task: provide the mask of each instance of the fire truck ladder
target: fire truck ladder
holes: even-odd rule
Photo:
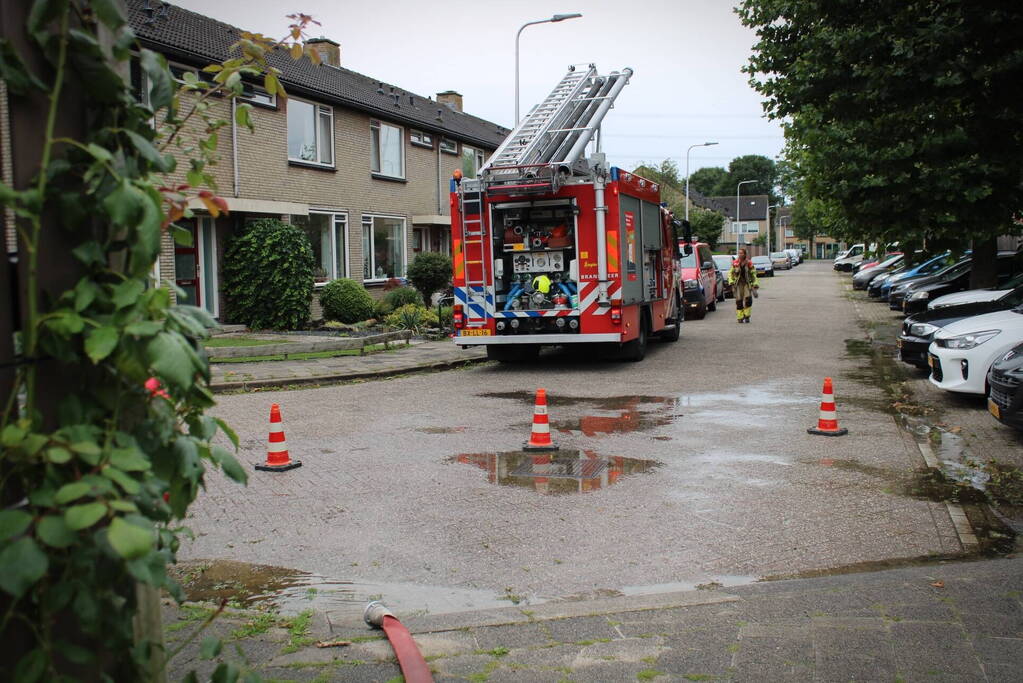
[[[605,115],[632,74],[631,68],[600,77],[592,64],[584,71],[572,67],[546,99],[534,108],[512,132],[479,172],[485,187],[520,192],[556,190],[559,184],[559,174],[587,173],[589,167],[580,161],[586,146],[598,129]]]
[[[488,291],[485,271],[486,251],[486,232],[483,213],[483,194],[479,189],[460,193],[460,205],[462,221],[462,249],[464,261],[464,285],[456,298],[462,300],[467,322],[470,327],[483,322],[493,314],[493,293]]]

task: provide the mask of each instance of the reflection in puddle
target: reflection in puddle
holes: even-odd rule
[[[358,619],[367,602],[376,599],[384,600],[391,609],[407,615],[416,612],[433,614],[509,606],[509,598],[489,591],[405,583],[386,584],[336,580],[292,569],[227,560],[196,560],[180,563],[170,571],[182,586],[189,601],[218,602],[226,600],[234,607],[269,609],[288,617],[309,609]]]
[[[649,471],[661,465],[656,461],[613,456],[601,456],[590,450],[560,450],[546,453],[533,453],[518,451],[499,453],[476,453],[453,456],[449,461],[473,465],[487,472],[487,481],[497,485],[516,486],[532,489],[538,493],[552,495],[585,492],[599,490],[618,482],[622,477]]]

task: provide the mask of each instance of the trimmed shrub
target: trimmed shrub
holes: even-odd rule
[[[384,318],[396,309],[408,304],[422,305],[423,301],[418,291],[411,287],[406,287],[397,288],[387,291],[381,299],[376,302],[375,310],[377,318]]]
[[[450,257],[443,254],[432,252],[422,252],[416,256],[412,263],[408,267],[408,279],[420,294],[424,303],[429,304],[433,293],[446,287],[452,279],[452,263]]]
[[[245,232],[231,240],[225,252],[223,261],[224,295],[228,304],[230,320],[253,329],[271,329],[280,330],[301,328],[308,321],[313,287],[313,272],[314,258],[308,238],[300,228],[275,219],[261,219],[250,224]]]
[[[385,318],[385,324],[388,328],[409,330],[416,334],[421,333],[425,328],[437,326],[438,322],[436,313],[422,306],[414,304],[407,304],[398,308]]]
[[[338,278],[324,285],[320,293],[320,302],[325,318],[350,324],[366,320],[373,316],[374,308],[374,303],[370,294],[359,282],[346,278]]]

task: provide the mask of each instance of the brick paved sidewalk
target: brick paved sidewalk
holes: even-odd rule
[[[446,369],[484,360],[487,354],[482,348],[463,350],[449,340],[416,343],[390,351],[359,356],[345,356],[308,360],[290,360],[243,363],[211,363],[212,387],[215,392],[304,384],[318,384],[384,377],[423,370]]]
[[[638,680],[833,681],[1017,681],[1023,662],[1023,557],[911,567],[878,572],[760,583],[733,588],[536,605],[403,618],[439,681],[634,681]],[[395,681],[400,672],[388,643],[354,617],[339,622],[314,613],[303,636],[289,631],[286,617],[259,635],[244,635],[260,622],[258,613],[230,613],[217,618],[210,631],[230,641],[220,658],[249,667],[267,679],[305,681]],[[177,680],[194,667],[206,681],[216,663],[199,660],[199,637],[169,664],[170,679]],[[168,638],[171,650],[195,630],[185,613],[167,606]],[[314,641],[351,641],[348,646],[316,648]]]

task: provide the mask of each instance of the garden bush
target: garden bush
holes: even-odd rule
[[[294,329],[303,326],[309,320],[309,309],[313,288],[313,272],[314,258],[308,238],[300,228],[275,219],[261,219],[250,224],[246,232],[234,238],[228,246],[223,260],[224,294],[229,306],[231,320],[254,329]]]
[[[396,309],[408,304],[423,305],[423,300],[418,292],[415,288],[404,286],[387,291],[381,299],[376,304],[375,309],[377,318],[384,318]]]
[[[350,324],[363,321],[373,316],[374,310],[374,303],[370,294],[359,282],[346,278],[340,278],[327,283],[320,292],[320,302],[325,318],[329,320],[337,320],[343,323]]]
[[[432,252],[422,252],[416,256],[412,263],[408,267],[408,279],[420,294],[424,303],[429,304],[433,293],[446,287],[451,280],[452,274],[452,263],[450,257],[443,254]]]
[[[436,312],[416,304],[407,304],[398,308],[394,312],[387,316],[384,322],[387,327],[395,329],[409,330],[417,335],[427,328],[437,326],[438,320]]]

